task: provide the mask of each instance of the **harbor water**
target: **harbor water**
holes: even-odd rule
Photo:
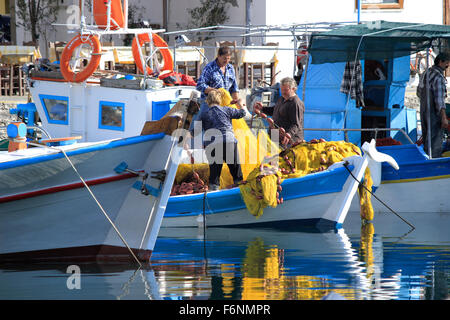
[[[31,300],[196,300],[320,300],[331,296],[335,299],[356,300],[445,300],[450,298],[450,213],[401,214],[402,218],[414,225],[415,230],[393,214],[376,214],[372,225],[362,225],[358,213],[350,213],[341,229],[324,231],[300,228],[286,230],[251,228],[161,228],[151,261],[139,268],[136,264],[69,264],[0,264],[0,300]]]

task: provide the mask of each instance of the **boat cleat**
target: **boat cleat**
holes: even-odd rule
[[[158,171],[153,171],[150,173],[155,174],[151,176],[151,178],[161,180],[159,181],[164,182],[166,177],[166,170],[162,170]]]

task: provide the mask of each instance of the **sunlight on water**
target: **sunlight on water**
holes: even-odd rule
[[[302,230],[298,232],[255,228],[242,229],[228,228],[208,228],[203,239],[203,229],[189,228],[162,228],[150,263],[137,270],[135,265],[120,264],[80,265],[80,288],[70,288],[70,275],[65,264],[53,265],[0,265],[0,299],[103,299],[228,300],[319,300],[332,293],[343,299],[352,300],[441,300],[450,298],[450,220],[447,215],[426,215],[427,224],[423,224],[423,217],[408,216],[408,220],[416,224],[413,232],[400,220],[393,215],[378,215],[372,224],[363,225],[357,216],[348,218],[343,228],[336,231],[322,232]]]

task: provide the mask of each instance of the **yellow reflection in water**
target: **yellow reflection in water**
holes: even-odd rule
[[[232,297],[231,293],[233,292],[234,288],[234,283],[233,281],[235,276],[234,271],[235,265],[233,264],[222,264],[221,266],[222,282],[222,289],[224,294],[224,298],[230,298]]]
[[[366,268],[366,276],[368,279],[373,277],[374,273],[374,262],[373,245],[374,227],[372,223],[362,223],[361,227],[360,244],[360,249],[359,251],[360,259],[365,262]]]
[[[266,247],[262,239],[258,238],[249,243],[243,263],[242,290],[242,300],[279,300],[284,299],[307,300],[316,300],[320,299],[332,291],[341,295],[348,299],[355,299],[356,294],[354,289],[340,289],[332,288],[329,279],[305,275],[291,276],[285,276],[283,262],[284,255],[284,251],[275,246]]]

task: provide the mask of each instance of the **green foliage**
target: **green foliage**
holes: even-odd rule
[[[59,9],[59,0],[17,0],[17,9],[16,14],[18,18],[16,22],[19,25],[23,26],[25,30],[30,32],[32,37],[32,42],[38,43],[40,36],[46,33],[49,28],[53,28],[52,23],[56,22]]]
[[[128,27],[131,28],[141,28],[145,27],[142,23],[143,18],[146,13],[145,7],[144,6],[140,6],[133,4],[129,4],[128,9]],[[125,46],[131,46],[134,36],[135,35],[129,34],[128,34],[124,36],[123,42]]]

